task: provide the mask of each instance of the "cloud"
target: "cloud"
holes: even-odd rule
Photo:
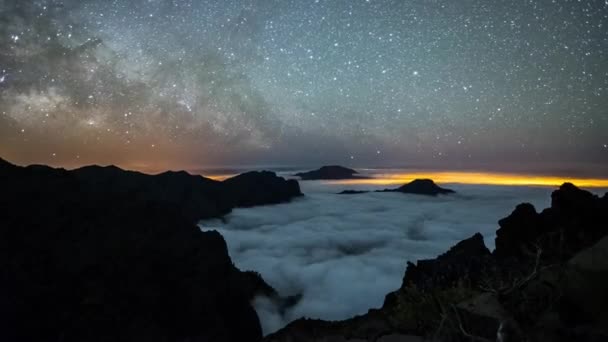
[[[227,216],[225,224],[218,220],[201,222],[202,229],[218,229],[227,241],[232,259],[239,268],[260,272],[266,281],[284,295],[303,294],[302,300],[282,316],[268,300],[260,298],[254,302],[266,333],[271,333],[300,316],[333,320],[344,319],[367,312],[369,308],[381,306],[385,295],[400,286],[407,261],[435,257],[460,240],[480,231],[490,249],[494,246],[494,233],[498,226],[497,221],[511,213],[517,204],[527,201],[542,209],[549,205],[551,188],[468,186],[450,186],[459,192],[454,196],[432,197],[394,193],[371,193],[351,196],[334,194],[346,187],[318,182],[301,182],[305,197],[288,204],[236,210]],[[373,188],[373,186],[358,186],[358,188]]]

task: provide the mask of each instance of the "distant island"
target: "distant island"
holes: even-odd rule
[[[382,191],[387,192],[396,192],[427,195],[436,196],[440,194],[446,194],[455,193],[454,190],[442,188],[435,184],[433,180],[429,179],[417,179],[396,189],[387,189]]]
[[[353,179],[364,179],[368,177],[358,175],[358,172],[355,170],[341,166],[335,165],[329,166],[324,166],[316,170],[306,172],[298,173],[294,175],[299,177],[303,180],[330,180]]]
[[[442,188],[435,184],[433,180],[429,179],[417,179],[398,188],[394,189],[390,189],[378,190],[374,192],[398,192],[410,194],[415,194],[431,196],[436,196],[442,194],[448,194],[455,193],[454,190]],[[370,191],[346,190],[339,193],[349,195],[356,194],[367,193]]]

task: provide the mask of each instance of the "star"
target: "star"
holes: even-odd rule
[[[21,163],[44,163],[55,152],[54,164],[68,163],[78,154],[98,163],[126,162],[189,165],[236,165],[242,163],[298,164],[298,157],[324,155],[314,162],[355,158],[360,164],[391,165],[398,159],[449,167],[464,160],[485,165],[543,161],[570,166],[586,158],[604,164],[605,157],[589,151],[606,151],[602,133],[608,131],[608,118],[605,113],[606,88],[599,79],[606,74],[605,27],[598,24],[606,20],[605,6],[583,1],[559,3],[471,0],[464,5],[442,0],[438,6],[400,1],[248,1],[244,0],[174,1],[168,6],[164,1],[91,1],[63,0],[59,6],[52,1],[30,6],[9,5],[0,14],[0,19],[8,29],[0,38],[4,50],[0,57],[0,143],[10,155],[22,156]],[[440,150],[445,164],[434,161]]]

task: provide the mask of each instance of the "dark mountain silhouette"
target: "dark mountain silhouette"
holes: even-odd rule
[[[240,272],[232,263],[223,237],[215,231],[203,232],[194,224],[199,219],[223,216],[235,207],[280,203],[301,195],[297,181],[287,181],[269,172],[250,173],[220,182],[181,172],[168,172],[154,176],[108,167],[90,166],[71,171],[41,166],[18,167],[0,159],[0,308],[0,341],[259,341],[262,337],[259,320],[250,303],[255,295],[262,294],[281,301],[277,294],[256,272]],[[287,306],[294,299],[285,299]]]
[[[400,192],[402,193],[417,194],[435,196],[441,194],[447,194],[454,193],[454,191],[449,189],[445,189],[440,187],[435,184],[433,180],[429,179],[417,179],[396,189],[392,190],[384,190],[387,191]]]
[[[255,171],[242,174],[222,181],[223,193],[227,197],[233,207],[248,207],[263,204],[275,204],[285,202],[296,196],[300,196],[301,194],[298,182],[295,180],[285,180],[276,176],[275,172],[263,171],[260,172]]]
[[[368,193],[371,191],[361,190],[345,190],[337,194],[348,195],[352,195],[359,194]]]
[[[552,206],[538,213],[531,204],[520,204],[512,214],[499,222],[495,251],[490,253],[479,233],[458,243],[447,252],[434,259],[408,262],[401,288],[387,295],[381,309],[370,309],[368,313],[348,320],[333,322],[305,319],[296,320],[281,330],[266,337],[264,341],[287,341],[294,342],[330,340],[345,341],[420,341],[424,338],[439,341],[495,341],[499,330],[503,341],[608,341],[608,294],[605,290],[608,284],[608,193],[601,198],[567,183],[552,193]]]
[[[340,166],[334,165],[332,166],[324,166],[316,170],[306,172],[298,173],[294,175],[299,177],[303,180],[329,180],[352,179],[360,179],[368,177],[359,176],[357,171],[352,169]]]
[[[440,194],[448,194],[455,193],[455,191],[448,189],[442,188],[435,184],[433,180],[429,179],[417,179],[413,181],[400,187],[395,189],[390,189],[378,190],[375,192],[398,192],[410,194],[415,194],[432,196],[436,196]],[[351,195],[364,193],[368,193],[370,191],[346,190],[339,193],[340,194]]]

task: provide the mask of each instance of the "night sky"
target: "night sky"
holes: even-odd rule
[[[226,0],[208,1],[190,0],[42,1],[0,0],[0,156],[18,163],[47,163],[66,166],[107,162],[138,169],[191,168],[219,165],[307,165],[333,163],[361,166],[422,165],[449,169],[469,166],[507,169],[525,165],[561,167],[608,164],[608,5],[607,1],[367,0]]]

